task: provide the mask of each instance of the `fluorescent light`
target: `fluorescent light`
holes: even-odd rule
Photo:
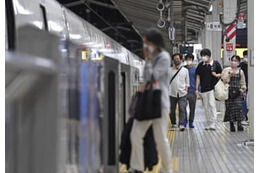
[[[114,51],[111,49],[107,49],[103,48],[103,49],[98,50],[103,53],[112,53]]]
[[[40,21],[33,21],[32,23],[37,27],[40,29],[43,29],[42,24],[42,22]]]
[[[95,42],[88,42],[84,43],[84,45],[90,46],[96,44]]]
[[[209,12],[212,12],[213,10],[213,5],[211,3],[209,10]]]
[[[53,21],[49,21],[48,23],[51,29],[57,32],[61,32],[63,29],[64,28],[57,23]]]
[[[80,36],[82,35],[76,34],[71,34],[69,35],[71,39],[75,39],[75,40],[83,38]]]
[[[93,48],[102,48],[103,46],[103,44],[95,44],[89,47]]]

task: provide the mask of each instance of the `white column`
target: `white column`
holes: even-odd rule
[[[249,90],[248,88],[249,94],[249,112],[250,130],[249,139],[254,139],[254,66],[251,65],[251,58],[249,57],[253,56],[254,46],[254,2],[253,0],[249,0],[248,3],[248,25],[247,23],[248,29],[248,47],[249,63],[248,68],[249,86],[248,84]]]
[[[221,52],[221,40],[222,32],[218,31],[209,31],[205,29],[204,28],[202,35],[205,34],[205,36],[204,38],[202,37],[204,39],[204,43],[202,40],[202,44],[203,48],[208,48],[210,49],[212,53],[212,58],[213,56],[214,60],[218,60],[222,65]],[[213,8],[212,14],[206,15],[205,21],[208,22],[219,22],[219,14],[220,8],[218,5],[218,4],[220,0],[216,0],[212,2]]]

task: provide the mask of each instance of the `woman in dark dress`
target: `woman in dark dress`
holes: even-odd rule
[[[222,75],[222,79],[225,83],[229,83],[229,96],[228,100],[225,101],[226,110],[224,120],[224,122],[230,122],[230,131],[234,132],[235,131],[234,122],[237,122],[238,131],[242,131],[244,130],[241,124],[241,122],[243,119],[242,105],[243,97],[245,97],[246,89],[246,85],[245,76],[243,70],[240,68],[238,66],[240,62],[240,57],[236,55],[233,55],[231,59],[231,67],[228,67],[223,70]]]

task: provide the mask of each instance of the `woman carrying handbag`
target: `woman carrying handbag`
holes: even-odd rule
[[[168,69],[170,66],[170,57],[169,53],[164,50],[164,43],[163,38],[160,32],[156,29],[150,28],[143,36],[143,49],[146,60],[144,71],[144,77],[150,88],[152,84],[156,84],[155,88],[160,90],[160,106],[161,112],[160,117],[155,118],[147,120],[142,119],[135,119],[133,123],[131,134],[131,139],[132,149],[131,154],[130,165],[134,172],[140,172],[144,171],[144,156],[143,139],[148,129],[152,125],[157,150],[162,160],[162,171],[165,173],[173,173],[171,158],[171,152],[169,143],[167,137],[167,120],[169,113],[170,104],[169,102]],[[143,105],[143,106],[147,107],[147,105]],[[151,109],[153,107],[151,104]]]
[[[223,70],[222,74],[222,78],[223,82],[228,83],[229,83],[229,87],[228,98],[225,102],[226,109],[225,113],[224,122],[230,122],[230,131],[234,133],[235,129],[234,122],[237,122],[237,125],[238,131],[243,131],[243,126],[242,128],[241,122],[243,119],[242,105],[243,97],[245,97],[246,91],[246,85],[244,72],[238,66],[240,62],[240,57],[234,54],[231,58],[231,67],[228,67]]]

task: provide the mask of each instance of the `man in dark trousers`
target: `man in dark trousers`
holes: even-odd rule
[[[205,110],[206,117],[208,122],[208,126],[204,128],[206,129],[204,130],[215,130],[216,126],[215,128],[217,118],[216,103],[215,104],[214,88],[216,84],[221,76],[222,68],[219,62],[212,59],[210,50],[205,48],[200,53],[202,60],[199,64],[196,70],[196,92],[198,95],[199,91],[199,85],[201,85],[201,94]]]
[[[189,119],[188,117],[189,124],[189,128],[194,128],[193,121],[194,121],[195,111],[197,96],[195,90],[196,92],[196,68],[193,64],[194,58],[193,54],[188,54],[185,56],[186,66],[184,66],[188,69],[189,73],[190,86],[188,90],[187,100],[188,100],[190,112],[189,113]],[[187,116],[185,120],[184,126],[186,126],[187,122]]]
[[[248,52],[247,50],[243,52],[243,60],[240,64],[240,66],[243,71],[245,75],[246,80],[247,92],[248,94]],[[245,121],[243,121],[240,123],[243,125],[248,125],[248,123],[246,121],[248,121],[248,117],[247,115],[248,111],[247,100],[247,96],[246,96],[243,101],[242,106],[244,118]]]

